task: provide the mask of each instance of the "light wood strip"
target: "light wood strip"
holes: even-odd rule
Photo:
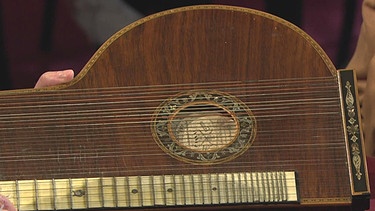
[[[139,181],[141,185],[142,202],[142,206],[153,206],[155,205],[155,201],[154,196],[152,185],[152,177],[150,176],[141,176]]]
[[[256,203],[298,202],[295,172],[290,171],[286,172],[251,172],[207,174],[141,176],[84,178],[39,180],[0,181],[0,194],[7,196],[16,205],[18,209],[23,211],[34,210],[61,210],[76,209],[128,207],[133,208],[139,207],[170,206],[221,204]]]

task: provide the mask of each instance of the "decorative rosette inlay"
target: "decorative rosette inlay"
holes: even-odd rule
[[[152,130],[154,138],[160,147],[171,156],[186,162],[200,164],[210,164],[224,162],[236,158],[247,150],[250,146],[255,138],[256,130],[256,122],[254,116],[248,107],[238,99],[231,95],[220,92],[199,90],[182,93],[175,97],[164,101],[158,108],[155,113],[152,123]]]

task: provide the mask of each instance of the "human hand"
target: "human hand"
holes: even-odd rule
[[[361,106],[362,123],[364,132],[366,153],[370,156],[375,156],[375,21],[375,0],[363,0],[362,11],[363,21],[356,49],[350,62],[347,67],[349,69],[354,69],[357,75],[358,83],[359,98]]]
[[[61,84],[66,83],[72,80],[74,76],[74,74],[73,70],[69,69],[65,70],[55,71],[48,71],[41,75],[34,88],[40,88],[52,86]]]
[[[17,210],[14,206],[9,200],[7,197],[0,195],[0,211],[17,211]]]

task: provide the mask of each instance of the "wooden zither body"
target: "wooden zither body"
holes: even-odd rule
[[[51,88],[0,92],[0,193],[9,197],[19,210],[88,210],[92,209],[115,210],[140,209],[161,210],[252,209],[319,210],[364,210],[368,205],[369,188],[355,86],[355,77],[352,71],[337,71],[321,48],[306,34],[290,23],[265,13],[244,8],[220,6],[195,6],[162,12],[142,19],[126,27],[111,37],[94,55],[80,73],[71,83]]]

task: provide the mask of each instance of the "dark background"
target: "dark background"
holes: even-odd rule
[[[77,74],[101,43],[95,43],[90,40],[88,34],[81,28],[72,14],[72,0],[0,0],[0,89],[32,88],[40,74],[48,70],[55,70],[73,68]],[[179,1],[171,0],[121,0],[134,7],[140,14],[147,15],[170,8],[195,4],[209,4],[214,3],[248,7],[257,9],[275,14],[284,18],[299,26],[314,38],[322,47],[338,68],[344,68],[353,52],[358,35],[361,19],[361,0],[290,0],[286,1],[276,0],[183,0]]]

